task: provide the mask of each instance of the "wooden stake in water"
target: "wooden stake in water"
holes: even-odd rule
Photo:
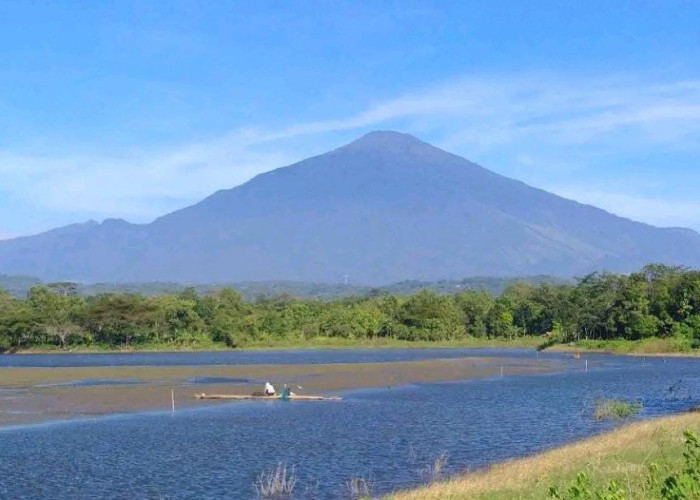
[[[588,361],[586,358],[585,363],[585,370],[587,373],[588,369]]]
[[[174,389],[171,389],[171,399],[172,411],[174,414],[175,410],[175,402],[174,393]]]
[[[502,378],[504,375],[504,369],[502,364],[500,368],[500,374]]]

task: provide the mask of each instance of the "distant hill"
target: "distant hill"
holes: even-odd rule
[[[16,276],[0,275],[0,289],[4,290],[15,296],[24,296],[31,287],[40,283],[40,280],[36,278],[25,276]]]
[[[688,229],[663,229],[625,219],[596,208],[571,201],[505,177],[402,133],[374,132],[334,151],[261,175],[236,188],[218,192],[197,204],[162,217],[150,224],[137,225],[118,220],[72,225],[35,236],[0,242],[0,273],[35,275],[44,280],[71,280],[85,282],[137,282],[166,281],[196,283],[263,281],[285,281],[339,283],[346,279],[354,285],[373,286],[405,280],[433,281],[471,276],[514,276],[531,275],[580,276],[594,270],[631,271],[651,262],[700,267],[700,235]]]
[[[485,291],[497,296],[511,284],[521,282],[533,284],[547,283],[564,285],[567,281],[547,276],[534,276],[530,277],[477,277],[458,280],[447,280],[435,282],[413,281],[405,281],[380,287],[359,286],[355,285],[290,282],[249,282],[218,284],[196,284],[192,285],[163,282],[139,283],[113,283],[79,284],[77,289],[80,294],[88,296],[106,293],[130,293],[148,296],[180,292],[191,286],[201,294],[206,294],[225,288],[231,288],[240,292],[246,300],[252,301],[261,297],[270,298],[285,296],[326,300],[348,297],[359,297],[382,294],[409,295],[421,290],[431,290],[441,294],[451,294],[468,290]],[[0,289],[5,289],[17,297],[25,297],[31,287],[41,283],[37,278],[0,276]]]

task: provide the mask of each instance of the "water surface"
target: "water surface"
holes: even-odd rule
[[[544,375],[509,376],[459,382],[408,385],[399,388],[346,391],[342,402],[317,403],[247,402],[185,410],[174,413],[142,413],[89,420],[0,429],[0,498],[255,498],[253,484],[262,470],[273,468],[280,461],[297,467],[297,498],[347,498],[346,481],[355,475],[373,479],[376,495],[421,483],[421,470],[443,452],[448,454],[448,471],[452,473],[535,452],[609,429],[614,423],[592,421],[591,408],[597,398],[614,397],[643,402],[641,419],[686,410],[700,402],[700,362],[692,359],[643,359],[599,355],[590,357],[586,373],[584,360],[574,360],[564,355],[553,355],[559,362],[560,372]],[[459,351],[398,351],[329,353],[330,360],[400,358],[404,355],[450,357]],[[307,362],[321,354],[316,351],[297,354]],[[534,352],[515,352],[513,358],[536,357]],[[493,357],[494,351],[479,351]]]
[[[369,363],[399,361],[416,361],[442,358],[449,359],[468,357],[499,357],[503,355],[510,357],[532,357],[532,350],[496,349],[460,349],[446,348],[410,349],[352,349],[292,350],[232,351],[208,352],[154,352],[87,354],[76,353],[46,354],[0,354],[0,367],[86,367],[109,366],[193,366],[218,365],[286,364]],[[547,356],[569,357],[564,354],[550,354]]]

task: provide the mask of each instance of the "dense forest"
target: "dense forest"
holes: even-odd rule
[[[221,343],[233,347],[264,341],[301,341],[319,338],[371,339],[384,338],[413,341],[459,340],[469,337],[510,339],[521,336],[545,335],[543,342],[565,342],[583,339],[640,339],[659,337],[675,339],[679,346],[689,349],[700,346],[700,271],[651,264],[639,272],[628,275],[594,273],[570,284],[536,283],[512,283],[498,297],[485,291],[468,290],[446,295],[425,289],[404,297],[377,289],[362,296],[325,300],[294,297],[287,295],[246,300],[234,289],[222,289],[203,294],[190,287],[177,293],[149,296],[127,293],[105,293],[89,296],[81,295],[74,283],[58,283],[33,286],[23,299],[6,292],[0,292],[0,349],[9,350],[51,345],[61,347],[84,346],[123,347],[146,345],[203,345]]]

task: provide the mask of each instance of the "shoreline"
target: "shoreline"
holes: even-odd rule
[[[539,337],[529,336],[503,340],[472,338],[449,341],[408,341],[385,339],[371,341],[321,338],[317,340],[280,342],[260,342],[233,348],[220,344],[177,346],[169,344],[136,346],[127,348],[95,347],[63,349],[56,347],[34,347],[0,354],[10,356],[89,354],[124,354],[155,353],[174,354],[197,353],[288,351],[301,350],[363,350],[418,349],[512,349],[539,350],[544,340]],[[584,341],[548,346],[540,351],[547,353],[584,354],[602,354],[638,357],[700,358],[700,349],[678,350],[668,346],[664,339],[655,339],[651,341]]]
[[[169,344],[136,346],[125,348],[75,347],[68,349],[56,347],[33,347],[10,352],[0,353],[0,355],[88,354],[122,354],[145,353],[183,353],[224,352],[250,352],[300,350],[340,350],[344,349],[361,350],[386,349],[438,349],[463,348],[486,349],[536,349],[541,343],[541,338],[529,336],[510,340],[502,340],[471,338],[452,341],[406,341],[389,339],[368,341],[320,338],[317,340],[261,343],[253,343],[234,348],[229,347],[223,344],[209,344],[198,346],[176,346]]]
[[[643,498],[650,493],[644,490],[644,481],[652,464],[663,464],[676,468],[682,466],[683,432],[688,429],[700,432],[700,412],[692,410],[683,413],[634,422],[600,434],[542,452],[496,463],[488,467],[460,474],[448,480],[413,489],[398,491],[385,496],[385,500],[451,499],[508,499],[512,498],[529,499],[548,498],[551,486],[563,492],[573,483],[579,473],[585,473],[590,478],[593,488],[604,491],[613,480],[629,489],[630,498]]]
[[[543,352],[582,354],[586,353],[593,354],[606,354],[637,357],[653,357],[694,358],[700,357],[700,349],[683,350],[675,349],[673,344],[669,345],[668,339],[655,339],[652,341],[623,341],[619,340],[601,341],[584,341],[562,344],[558,344],[545,348]]]

